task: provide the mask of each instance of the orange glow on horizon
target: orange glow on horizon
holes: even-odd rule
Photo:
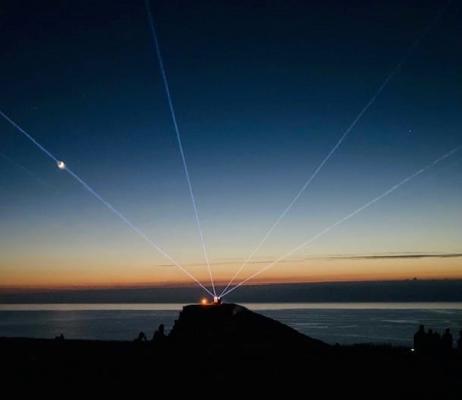
[[[310,259],[302,261],[284,262],[247,282],[248,285],[326,282],[359,281],[384,281],[414,279],[462,279],[462,256],[453,258],[377,259]],[[141,266],[128,268],[116,265],[99,265],[95,267],[63,264],[53,265],[37,262],[0,268],[0,289],[57,289],[151,287],[164,287],[193,286],[193,282],[174,267]],[[213,266],[216,286],[225,286],[233,274],[239,267],[239,263],[218,263]],[[234,283],[239,282],[262,268],[263,263],[255,263],[247,266]],[[206,283],[209,278],[205,267],[193,265],[189,268],[199,281]]]

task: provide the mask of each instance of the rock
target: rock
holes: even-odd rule
[[[219,304],[215,305],[188,305],[183,308],[169,335],[169,340],[172,344],[190,347],[198,346],[202,349],[206,348],[210,349],[220,347],[228,349],[240,350],[251,349],[255,351],[261,350],[282,351],[292,348],[311,350],[320,350],[330,347],[323,342],[309,337],[279,322],[249,310],[242,306],[234,304]]]

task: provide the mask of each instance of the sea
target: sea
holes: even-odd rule
[[[449,327],[455,340],[462,329],[462,303],[252,303],[243,306],[286,324],[303,333],[331,344],[356,344],[363,343],[386,344],[411,347],[413,335],[421,324],[440,332]],[[150,338],[159,324],[164,324],[167,330],[171,328],[183,305],[179,304],[0,304],[0,337],[53,338],[61,334],[70,339],[123,340],[133,340],[142,331]]]

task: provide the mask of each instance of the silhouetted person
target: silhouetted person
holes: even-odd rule
[[[425,335],[424,342],[424,352],[428,353],[432,352],[435,346],[434,335],[434,333],[432,329],[429,329]]]
[[[452,351],[453,343],[453,337],[451,333],[449,328],[445,330],[445,331],[441,338],[441,345],[442,349],[445,353],[449,353]]]
[[[414,335],[414,350],[417,352],[423,352],[425,348],[426,333],[425,330],[424,325],[420,325],[420,326],[418,330]]]
[[[147,338],[144,332],[140,332],[137,338],[136,340],[135,338],[135,342],[146,342],[147,340]]]
[[[432,342],[432,351],[435,352],[440,352],[441,350],[441,336],[438,332],[434,331],[433,333]]]
[[[61,333],[60,335],[55,337],[55,340],[62,341],[64,341],[64,335]]]
[[[165,329],[164,324],[160,324],[158,328],[154,333],[152,341],[158,343],[162,342],[165,338],[166,337],[165,333]]]

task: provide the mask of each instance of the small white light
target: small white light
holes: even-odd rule
[[[65,163],[62,161],[57,161],[57,165],[59,169],[64,170],[66,167]]]

